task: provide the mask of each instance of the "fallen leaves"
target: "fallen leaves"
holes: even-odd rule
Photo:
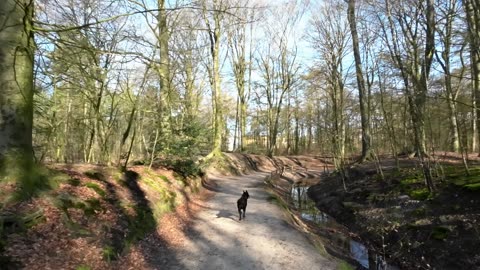
[[[111,177],[104,182],[93,180],[84,175],[83,171],[92,169],[92,166],[71,166],[67,168],[58,165],[56,169],[75,179],[74,184],[61,183],[58,188],[38,198],[34,198],[29,201],[10,205],[1,211],[10,211],[19,215],[30,213],[42,208],[44,217],[43,222],[36,224],[24,231],[8,234],[6,240],[6,247],[3,253],[26,269],[75,269],[81,266],[91,269],[152,269],[157,268],[152,262],[162,264],[165,260],[169,261],[168,254],[160,251],[165,250],[172,250],[181,246],[188,234],[187,228],[197,212],[204,207],[204,202],[210,195],[206,190],[194,196],[187,195],[187,199],[177,206],[175,211],[164,215],[158,222],[157,230],[153,232],[138,242],[127,245],[117,260],[109,263],[103,258],[105,247],[117,241],[123,241],[128,233],[128,226],[135,214],[134,199],[127,188]],[[61,194],[67,194],[75,199],[69,207],[59,208],[56,204],[56,198]],[[87,200],[98,200],[102,210],[95,209],[91,217],[85,215],[84,207],[88,206]],[[145,192],[145,198],[155,198],[154,191],[148,190],[148,185],[139,185]],[[94,189],[88,187],[84,184],[92,182],[107,193],[103,196]],[[161,174],[172,178],[172,172],[163,170]],[[178,186],[172,185],[172,192],[179,192]],[[142,173],[144,168],[136,168]]]

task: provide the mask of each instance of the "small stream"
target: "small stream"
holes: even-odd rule
[[[299,183],[292,185],[290,195],[296,208],[301,214],[302,219],[309,221],[314,222],[320,230],[322,232],[320,236],[326,241],[325,246],[328,252],[347,260],[351,263],[355,263],[358,269],[394,270],[399,268],[387,264],[387,263],[381,255],[375,253],[367,248],[363,243],[356,241],[349,237],[345,227],[339,224],[330,216],[317,209],[313,200],[308,197],[307,192],[310,185],[300,181]]]

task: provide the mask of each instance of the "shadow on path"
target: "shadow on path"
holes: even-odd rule
[[[287,223],[284,219],[284,214],[278,206],[268,201],[269,195],[264,188],[263,180],[269,174],[257,172],[249,175],[239,176],[212,176],[216,184],[214,197],[208,202],[208,207],[197,215],[193,224],[186,231],[187,238],[182,248],[177,250],[176,257],[178,261],[168,263],[168,269],[335,269],[335,262],[321,256],[316,249],[305,236]],[[247,190],[250,194],[246,211],[246,219],[239,222],[236,207],[236,202],[241,195],[243,190]]]

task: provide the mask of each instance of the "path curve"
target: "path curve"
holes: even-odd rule
[[[264,173],[255,173],[244,176],[232,176],[210,177],[217,185],[214,197],[208,201],[207,208],[199,213],[188,232],[188,238],[181,249],[176,254],[177,259],[172,265],[168,265],[168,269],[307,269],[336,269],[336,262],[321,255],[302,233],[298,231],[286,222],[282,210],[276,205],[268,201],[269,194],[265,191],[263,179],[268,175]],[[239,221],[236,203],[243,190],[248,190],[250,196],[248,203],[245,220]]]

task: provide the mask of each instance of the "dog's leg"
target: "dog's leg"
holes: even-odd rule
[[[243,219],[242,218],[242,215],[241,208],[238,208],[239,216],[239,220]]]
[[[245,219],[246,208],[244,208],[243,211],[243,218]]]

